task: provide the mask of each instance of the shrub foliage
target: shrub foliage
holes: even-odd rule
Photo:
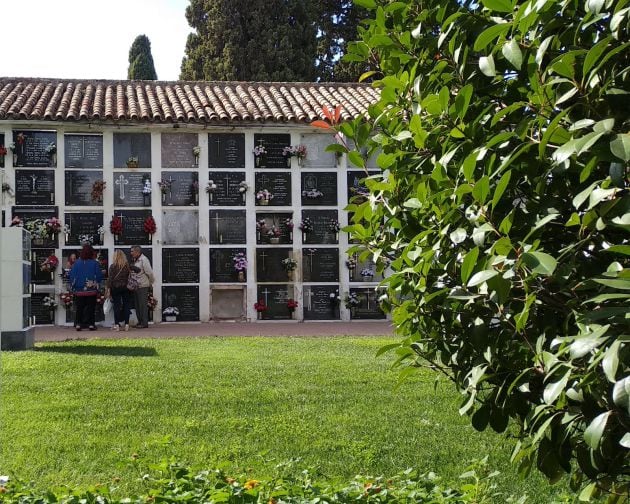
[[[346,153],[353,164],[365,168],[368,156],[374,156],[382,172],[365,180],[371,194],[367,202],[348,206],[355,215],[349,229],[390,273],[385,283],[389,297],[384,301],[405,340],[395,347],[406,372],[427,364],[448,375],[465,395],[460,412],[469,415],[474,428],[503,432],[512,418],[520,430],[513,458],[526,473],[535,466],[553,482],[569,471],[576,486],[585,481],[581,497],[587,499],[602,489],[623,495],[628,491],[630,434],[629,317],[630,281],[629,257],[630,199],[628,194],[630,57],[628,37],[630,10],[629,0],[539,0],[423,1],[355,0],[372,13],[358,42],[351,45],[349,59],[377,63],[381,72],[367,74],[381,90],[381,99],[365,120],[339,124],[331,113],[329,124],[349,138],[349,144],[328,147]]]

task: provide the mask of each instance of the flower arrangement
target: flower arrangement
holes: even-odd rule
[[[252,153],[253,151],[254,156],[258,157],[259,156],[266,154],[267,154],[267,151],[265,147],[261,145],[254,147]]]
[[[45,150],[47,154],[47,155],[51,156],[54,154],[56,154],[57,150],[56,144],[53,141],[46,146]]]
[[[54,308],[59,305],[58,304],[54,297],[49,296],[45,296],[42,301],[42,304],[52,310]]]
[[[305,158],[307,154],[307,149],[305,145],[300,144],[296,146],[287,146],[283,148],[283,155],[286,157],[291,157],[296,156],[299,160]]]
[[[130,156],[127,161],[126,164],[128,168],[138,168],[139,164],[139,158],[136,156]]]
[[[106,227],[104,226],[99,226],[97,229],[97,233],[102,240],[102,236],[106,233]]]
[[[59,260],[54,254],[47,257],[40,265],[40,271],[48,273],[54,272],[59,264]]]
[[[143,186],[142,193],[145,195],[150,195],[152,192],[151,183],[149,179],[148,178],[144,180],[144,184]]]
[[[171,189],[172,181],[162,178],[159,182],[158,180],[158,185],[162,194],[167,194],[170,189]]]
[[[192,148],[192,152],[195,158],[195,161],[198,162],[198,159],[200,155],[201,150],[200,146],[197,145]]]
[[[360,273],[362,277],[373,277],[374,275],[374,271],[370,268],[363,268]]]
[[[349,270],[354,270],[357,266],[357,262],[355,258],[353,257],[349,257],[345,262],[346,265]]]
[[[267,202],[271,201],[274,197],[274,196],[271,192],[266,189],[265,189],[258,191],[256,194],[256,199],[262,202],[263,201],[267,201]]]
[[[210,194],[214,193],[217,189],[217,185],[215,184],[213,180],[209,180],[205,188],[205,192],[209,194]]]
[[[110,230],[113,235],[118,236],[122,235],[123,231],[123,226],[122,219],[118,216],[114,215],[111,220],[110,223]]]
[[[329,222],[328,226],[328,230],[333,233],[338,233],[340,230],[340,226],[339,222],[335,219],[331,219]]]
[[[51,217],[45,221],[46,228],[49,235],[52,236],[60,233],[63,228],[62,222],[56,217]]]
[[[152,311],[157,307],[158,303],[157,299],[153,296],[153,292],[148,294],[147,302],[147,306],[150,312],[151,311]]]
[[[31,234],[32,239],[41,239],[45,238],[48,234],[48,230],[44,219],[33,219],[35,220],[28,221],[24,226]]]
[[[106,182],[103,180],[97,180],[92,184],[91,194],[91,198],[92,202],[98,202],[102,201],[104,191],[106,187]]]
[[[292,219],[293,218],[286,218],[285,221],[285,227],[290,231],[294,229],[294,223]]]
[[[265,219],[258,219],[256,223],[256,230],[260,232],[265,230],[266,228],[266,223]]]
[[[150,235],[156,234],[155,233],[157,228],[156,227],[156,223],[154,219],[151,215],[150,215],[145,218],[143,225],[144,232]]]
[[[345,304],[346,308],[350,309],[355,307],[359,305],[360,301],[357,294],[355,292],[351,292],[353,293],[348,294],[345,299]]]
[[[297,260],[291,257],[286,257],[288,258],[283,259],[281,263],[285,270],[288,272],[294,271],[297,267],[298,263]]]
[[[316,199],[321,198],[324,196],[323,192],[319,191],[316,187],[312,189],[302,191],[302,196],[303,196],[309,199]]]
[[[270,238],[278,238],[281,236],[281,232],[279,228],[277,226],[273,225],[266,232],[267,236]]]
[[[4,145],[0,145],[0,156],[6,156],[7,154],[7,150],[5,146]]]
[[[14,216],[11,222],[10,227],[21,227],[23,226],[23,222],[21,218],[18,216]]]
[[[232,258],[234,270],[240,272],[247,270],[248,264],[246,254],[242,252],[238,252]]]
[[[79,235],[78,236],[78,240],[81,245],[85,245],[87,244],[92,245],[94,241],[93,236],[94,235],[86,234],[81,234]]]
[[[66,308],[71,308],[71,307],[73,303],[73,297],[72,293],[68,292],[65,292],[60,294],[60,301],[62,305]]]
[[[314,226],[311,219],[307,217],[302,220],[299,226],[299,229],[304,233],[312,232],[314,230]]]
[[[290,312],[293,312],[298,306],[298,302],[295,300],[291,298],[287,301],[287,307]]]
[[[170,306],[165,308],[162,312],[164,316],[177,316],[181,313],[177,307]]]
[[[239,184],[239,193],[243,194],[246,193],[249,188],[248,184],[244,181],[241,181]]]
[[[336,292],[330,292],[329,297],[330,304],[337,305],[339,304],[341,299],[339,294],[339,290],[338,289],[334,291]]]
[[[261,313],[267,310],[268,308],[263,299],[259,299],[255,304],[254,302],[254,307],[257,312]]]

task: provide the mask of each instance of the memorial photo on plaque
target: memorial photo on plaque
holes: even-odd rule
[[[103,195],[102,191],[95,191],[96,187],[103,181],[103,171],[81,170],[65,170],[65,204],[68,206],[103,206]]]
[[[331,172],[301,172],[301,200],[302,206],[337,206],[337,173]]]
[[[209,215],[209,244],[247,244],[246,210],[210,210]]]
[[[162,213],[162,243],[165,245],[193,245],[199,243],[199,220],[198,211],[188,210],[164,210]]]
[[[114,206],[119,207],[151,207],[151,197],[152,189],[150,172],[114,172],[113,179]]]
[[[245,206],[247,195],[249,187],[245,181],[245,172],[210,171],[208,184],[205,189],[208,194],[209,202],[209,206]]]
[[[292,217],[292,213],[256,213],[256,240],[257,244],[293,244],[294,225]]]
[[[50,205],[55,203],[55,170],[27,170],[19,169],[15,171],[15,199],[16,205]]]
[[[199,185],[197,172],[190,171],[170,172],[162,172],[161,181],[158,181],[158,186],[160,190],[162,205],[173,206],[196,206],[199,202]]]
[[[259,319],[266,320],[289,320],[293,318],[293,312],[288,308],[287,304],[290,299],[294,299],[293,287],[288,285],[258,285],[257,290],[257,304],[265,307],[265,310],[257,311]]]
[[[334,152],[326,152],[326,148],[331,144],[335,143],[334,136],[323,134],[309,134],[301,134],[300,144],[306,146],[307,154],[302,163],[303,168],[335,168],[337,164],[337,159]]]
[[[114,168],[150,168],[152,164],[151,155],[151,133],[114,133],[113,137],[114,155]]]
[[[293,258],[293,250],[289,248],[256,248],[256,280],[259,282],[287,282],[293,279],[294,273],[287,270],[283,261],[289,258]]]
[[[350,307],[351,319],[355,320],[370,319],[385,319],[386,317],[378,302],[376,289],[372,288],[351,288],[350,291],[349,298],[355,300]]]
[[[302,210],[302,219],[300,223],[302,239],[302,244],[337,244],[339,236],[340,224],[338,220],[338,214],[337,210]]]
[[[199,286],[166,286],[162,287],[162,321],[173,321],[190,322],[199,320]]]
[[[66,168],[78,168],[103,169],[103,136],[100,134],[64,134],[64,164]]]
[[[20,207],[12,206],[12,219],[17,218],[21,219],[23,227],[30,232],[31,242],[31,248],[58,248],[58,232],[51,232],[51,227],[48,223],[50,218],[57,218],[59,209],[55,206],[24,206]]]
[[[302,248],[302,273],[304,282],[339,282],[339,248]]]
[[[292,198],[291,189],[291,174],[279,172],[255,172],[255,182],[254,195],[257,206],[290,206]],[[270,192],[273,197],[268,197]]]
[[[246,249],[242,248],[211,248],[209,258],[210,283],[227,283],[246,282],[247,276],[248,261],[247,260]]]
[[[145,222],[152,215],[150,210],[121,210],[117,209],[114,213],[120,220],[122,224],[122,233],[114,236],[116,246],[129,245],[151,245],[151,235],[145,231]]]
[[[291,168],[291,157],[285,156],[283,152],[285,148],[291,146],[291,138],[290,134],[254,134],[254,145],[255,149],[254,158],[256,168]],[[255,152],[260,152],[257,156]]]
[[[198,144],[198,135],[191,133],[161,133],[161,166],[165,168],[197,168],[199,165],[200,148]]]
[[[57,131],[17,130],[13,130],[13,144],[16,146],[12,153],[14,167],[56,167],[57,163]]]
[[[55,249],[49,248],[51,249],[32,249],[31,272],[31,282],[36,285],[52,285],[55,279],[55,275],[61,273],[60,259],[55,254]],[[55,266],[55,260],[57,263]]]
[[[39,293],[31,293],[31,314],[35,319],[35,325],[49,325],[54,324],[56,308],[50,306],[51,301],[58,302],[55,298],[55,293],[53,292],[48,293],[43,292]]]
[[[245,134],[241,133],[217,133],[215,134],[208,134],[208,144],[209,168],[245,168]]]
[[[199,252],[199,248],[181,248],[162,248],[162,283],[199,283],[200,275]]]
[[[303,315],[305,320],[340,320],[340,294],[338,285],[318,285],[316,286],[304,286],[303,295]]]
[[[80,246],[87,243],[96,246],[102,244],[103,236],[105,229],[103,222],[103,213],[80,213],[65,213],[65,221],[67,233],[65,237],[65,241],[66,245],[73,245]]]

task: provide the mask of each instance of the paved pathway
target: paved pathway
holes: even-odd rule
[[[116,332],[104,327],[99,327],[97,331],[89,331],[85,330],[78,332],[71,327],[40,326],[35,329],[35,341],[40,342],[73,340],[71,339],[118,338],[172,338],[232,336],[300,336],[311,337],[340,335],[341,336],[360,336],[393,335],[393,329],[389,321],[374,321],[364,322],[354,321],[352,322],[264,322],[252,323],[230,322],[156,324],[146,329],[136,329],[132,328],[127,332]]]

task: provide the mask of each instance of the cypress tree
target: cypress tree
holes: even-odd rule
[[[155,70],[153,58],[151,52],[151,44],[149,38],[145,35],[138,35],[134,41],[129,52],[129,56],[128,79],[137,80],[157,80],[157,75]]]

